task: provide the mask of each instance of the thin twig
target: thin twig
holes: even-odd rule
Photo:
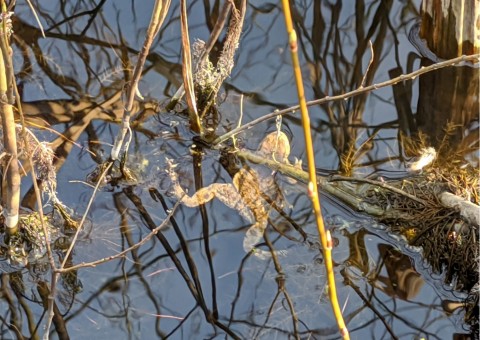
[[[327,96],[323,98],[310,101],[305,104],[309,106],[324,104],[330,102],[343,100],[385,87],[390,86],[403,81],[412,80],[421,75],[439,69],[469,61],[471,62],[480,60],[480,54],[476,54],[472,55],[465,55],[427,66],[407,74],[401,75],[392,79],[365,87],[361,87],[357,89],[340,95],[332,96]],[[301,107],[296,105],[282,110],[277,110],[256,119],[217,138],[212,144],[217,145],[227,140],[232,136],[250,128],[264,121],[274,118],[279,115],[284,115],[294,113]]]
[[[44,39],[46,38],[43,27],[38,16],[36,11],[30,0],[26,0],[33,14],[41,32],[42,36]]]
[[[86,267],[95,267],[100,264],[125,256],[128,253],[142,246],[158,233],[158,231],[164,228],[170,221],[170,220],[177,208],[180,204],[182,200],[178,200],[178,201],[170,211],[162,223],[154,229],[145,237],[140,241],[132,246],[124,250],[117,254],[87,263],[82,263],[66,268],[61,268],[56,271],[59,273],[64,273]]]
[[[398,188],[394,187],[390,185],[385,182],[382,182],[365,178],[359,178],[343,176],[337,175],[329,177],[329,181],[333,182],[338,181],[361,182],[371,184],[375,186],[378,186],[399,194],[409,198],[410,199],[420,203],[427,207],[428,203],[426,201],[408,193]]]
[[[243,103],[244,97],[243,92],[240,97],[240,105],[239,111],[240,109],[238,124],[237,122],[237,127],[240,127],[243,119]],[[234,147],[236,148],[236,140],[235,136],[232,136],[232,139]]]
[[[369,71],[374,59],[374,53],[373,46],[371,40],[369,40],[369,45],[371,53],[371,57],[370,58],[369,63],[363,77],[360,87],[364,87],[365,86],[368,74]]]
[[[72,239],[70,246],[64,256],[64,259],[58,271],[64,268],[69,257],[75,245],[77,239],[81,231],[86,219],[88,213],[92,205],[99,188],[102,184],[105,176],[108,171],[113,163],[109,162],[99,177],[97,183],[93,192],[87,205],[86,211],[84,213],[73,238]]]

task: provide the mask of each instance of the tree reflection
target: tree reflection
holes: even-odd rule
[[[225,336],[246,338],[276,335],[295,338],[331,336],[337,332],[324,308],[324,275],[316,265],[318,248],[310,238],[311,211],[303,194],[294,190],[287,195],[293,208],[278,212],[284,219],[282,232],[288,237],[273,240],[286,243],[292,257],[285,261],[257,263],[234,247],[248,226],[233,212],[211,204],[194,211],[179,208],[170,223],[143,246],[97,268],[76,268],[61,274],[62,285],[57,287],[54,324],[57,337],[103,335],[114,325],[111,336],[126,335],[133,338],[153,334],[160,338],[199,335],[203,337]],[[66,201],[84,212],[89,191],[67,181],[74,177],[81,180],[108,157],[124,108],[122,93],[124,84],[131,78],[132,63],[139,51],[147,23],[145,4],[98,1],[69,2],[64,0],[55,3],[31,1],[44,25],[45,40],[25,3],[16,3],[14,20],[14,61],[27,123],[53,146],[57,171],[66,178],[57,190],[72,201]],[[154,49],[149,53],[140,89],[146,99],[135,102],[131,151],[144,157],[147,175],[136,186],[121,182],[102,191],[92,213],[93,230],[84,236],[67,261],[67,268],[116,254],[137,244],[147,232],[159,226],[173,206],[163,168],[166,156],[188,164],[196,190],[211,181],[230,182],[229,172],[216,152],[197,144],[198,155],[189,156],[192,136],[183,118],[166,119],[165,103],[181,85],[179,10],[176,1],[171,7]],[[337,95],[405,73],[417,62],[412,54],[408,61],[406,34],[417,16],[418,2],[360,1],[350,4],[343,1],[294,2],[294,16],[304,73],[308,74],[308,95],[311,99]],[[423,105],[438,94],[437,88],[428,88],[425,82],[447,84],[452,74],[422,78],[418,102],[411,82],[400,82],[392,88],[311,108],[317,155],[325,169],[337,172],[402,176],[406,155],[400,135],[415,139],[418,131],[426,132],[433,147],[442,137],[441,128],[428,122],[438,115]],[[408,259],[390,249],[378,248],[378,272],[374,272],[364,239],[370,235],[363,230],[349,235],[349,247],[342,243],[334,256],[348,258],[352,270],[361,270],[357,278],[345,273],[346,264],[337,260],[337,277],[345,282],[341,289],[347,319],[358,327],[351,334],[395,336],[424,333],[430,336],[447,323],[440,312],[430,319],[430,309],[439,310],[437,301],[417,302],[423,280],[408,263]],[[235,95],[246,94],[244,121],[294,104],[290,66],[284,52],[288,40],[279,29],[279,8],[276,4],[250,2],[235,70],[224,86],[219,103],[219,134],[238,124],[238,108],[230,102]],[[50,293],[48,272],[37,267],[13,271],[4,261],[1,265],[1,336],[38,339],[45,312],[44,304]],[[205,39],[212,32],[224,1],[190,2],[191,36]],[[469,116],[459,110],[442,119],[460,124],[451,143],[469,151],[478,147],[478,133]],[[294,150],[301,158],[303,145],[299,145],[299,119],[293,114],[283,118],[293,133]],[[266,128],[258,126],[242,135],[244,144],[253,150]],[[424,319],[405,321],[395,303],[401,300],[402,308],[415,308]],[[32,188],[25,191],[21,205],[34,210],[35,200]],[[384,318],[382,324],[361,320],[365,308]],[[217,61],[224,41],[223,34],[212,50],[211,60]],[[462,100],[470,103],[475,83]],[[57,261],[64,261],[64,252],[57,248]],[[305,228],[298,233],[288,219]],[[326,209],[336,210],[338,203],[328,202]],[[478,111],[478,101],[470,106],[472,113]],[[158,272],[166,268],[176,268],[170,272]],[[335,229],[337,238],[344,234]],[[174,111],[183,111],[180,104]]]

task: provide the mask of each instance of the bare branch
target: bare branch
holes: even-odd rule
[[[327,96],[323,98],[314,100],[307,102],[307,106],[310,106],[324,104],[330,102],[344,100],[351,97],[357,96],[361,94],[369,92],[401,82],[414,79],[419,76],[426,73],[443,68],[456,65],[467,62],[477,62],[480,58],[480,54],[475,54],[473,55],[465,55],[428,66],[429,67],[423,67],[413,72],[399,76],[390,80],[364,87],[336,96]],[[217,145],[229,139],[233,135],[237,134],[245,130],[247,130],[260,123],[280,115],[295,113],[300,108],[299,104],[286,109],[274,111],[264,116],[258,118],[246,124],[239,128],[234,129],[227,133],[217,138],[213,143],[213,145]]]

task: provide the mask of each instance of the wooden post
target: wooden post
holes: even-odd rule
[[[472,121],[478,117],[479,111],[478,95],[479,91],[479,68],[474,68],[470,66],[452,67],[436,71],[420,78],[418,107],[417,112],[417,128],[430,136],[430,145],[437,148],[444,136],[444,131],[448,122],[456,125],[456,129],[450,133],[449,141],[452,146],[462,141],[467,134],[471,140],[476,140],[478,136],[478,129],[469,130]],[[480,0],[423,0],[421,11],[422,19],[420,31],[420,37],[425,40],[430,50],[440,59],[447,59],[466,54],[480,53]],[[422,65],[430,64],[439,60],[429,60],[423,57]]]
[[[444,59],[448,59],[463,55],[475,54],[480,52],[480,0],[424,0],[422,3],[421,14],[422,20],[420,34],[421,37],[426,40],[429,47],[437,56]]]

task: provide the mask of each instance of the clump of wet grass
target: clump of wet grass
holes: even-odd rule
[[[445,273],[445,280],[446,284],[455,283],[455,289],[470,291],[479,280],[478,255],[478,226],[475,221],[467,219],[459,208],[446,206],[442,199],[443,193],[451,193],[469,204],[473,202],[472,209],[478,209],[479,197],[479,170],[465,160],[465,153],[471,151],[460,146],[456,147],[450,145],[448,136],[451,128],[447,126],[445,137],[436,153],[436,158],[427,165],[415,176],[389,183],[416,197],[419,201],[412,200],[408,197],[391,191],[378,189],[368,191],[368,201],[377,204],[387,209],[405,212],[401,218],[389,218],[382,221],[389,225],[392,231],[403,234],[411,245],[420,246],[423,250],[424,257],[430,264],[433,270],[438,273]],[[420,150],[425,149],[428,145],[425,136],[419,134],[416,139],[403,139],[404,150],[409,156],[418,155]]]

